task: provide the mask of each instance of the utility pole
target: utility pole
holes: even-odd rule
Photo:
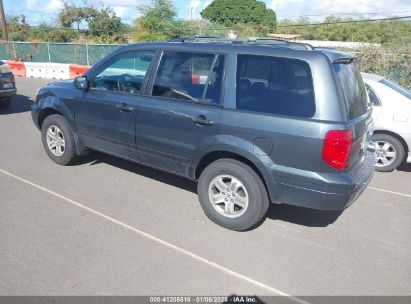
[[[8,33],[7,28],[4,11],[3,5],[3,1],[1,0],[0,1],[0,18],[2,33],[2,38],[4,41],[8,41]]]
[[[191,21],[193,21],[193,7],[189,8],[192,10],[190,10],[191,14]]]

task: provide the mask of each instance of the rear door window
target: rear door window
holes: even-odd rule
[[[168,98],[187,100],[207,102],[214,104],[220,104],[224,65],[224,55],[197,53],[166,51],[162,56],[155,79],[153,88],[152,95]]]
[[[301,117],[312,117],[315,113],[315,103],[311,72],[307,63],[300,60],[268,56],[243,55],[239,55],[237,63],[237,109],[290,116]]]
[[[333,64],[334,71],[336,72],[337,78],[341,86],[347,111],[347,118],[350,120],[359,117],[367,112],[367,94],[365,86],[363,82],[362,77],[357,66],[356,61],[348,64],[339,63],[337,64]]]

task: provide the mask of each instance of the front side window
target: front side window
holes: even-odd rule
[[[163,54],[155,79],[152,94],[154,96],[166,97],[170,98],[197,101],[203,101],[215,104],[219,104],[221,95],[222,82],[224,67],[224,56],[220,55],[182,52],[172,52],[170,51]]]
[[[244,55],[239,55],[237,63],[237,109],[266,113],[300,117],[312,117],[315,113],[315,106],[314,93],[310,68],[306,62],[300,60],[266,56]]]
[[[115,61],[110,64],[97,74],[92,83],[91,87],[95,89],[119,92],[134,94],[139,94],[141,91],[145,76],[149,68],[151,61],[154,56],[154,51],[142,51],[138,52],[131,52],[120,55]]]

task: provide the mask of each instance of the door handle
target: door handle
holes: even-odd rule
[[[198,125],[203,125],[210,126],[214,124],[214,121],[210,120],[208,120],[204,115],[200,115],[196,117],[193,117],[192,119],[193,123],[197,124]]]
[[[130,112],[133,110],[133,107],[127,105],[127,104],[124,103],[122,104],[114,106],[117,107],[115,108],[121,111],[125,111]]]

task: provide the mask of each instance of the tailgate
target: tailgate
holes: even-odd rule
[[[356,61],[351,58],[350,60],[333,63],[333,67],[335,72],[338,85],[344,102],[347,124],[346,128],[353,131],[353,139],[348,167],[348,170],[357,164],[357,163],[362,161],[369,145],[372,140],[372,132],[373,128],[372,117],[372,109],[368,105],[368,99],[365,86],[363,82],[362,77],[358,69]]]
[[[353,130],[353,140],[350,154],[350,158],[348,166],[348,169],[354,166],[359,162],[363,161],[363,159],[368,150],[373,150],[372,137],[373,130],[372,113],[371,108],[367,113],[349,122],[348,129]]]

